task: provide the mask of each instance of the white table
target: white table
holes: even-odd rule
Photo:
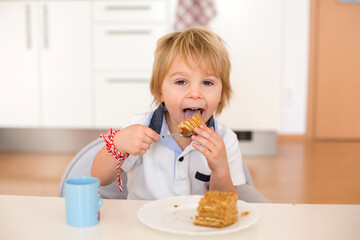
[[[254,204],[260,213],[260,219],[254,226],[237,232],[214,236],[186,236],[158,231],[142,224],[136,217],[136,211],[148,201],[118,200],[104,200],[104,204],[101,210],[101,222],[95,226],[83,228],[72,227],[66,224],[65,213],[65,202],[63,198],[47,197],[13,196],[0,195],[0,239],[8,240],[17,239],[53,239],[72,239],[76,240],[83,239],[90,240],[95,239],[128,240],[141,239],[167,239],[228,239],[244,240],[249,239],[295,239],[347,239],[360,240],[360,205],[338,205],[280,204]]]

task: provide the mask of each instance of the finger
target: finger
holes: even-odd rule
[[[157,141],[160,139],[159,134],[156,133],[153,129],[149,128],[147,128],[145,132],[145,135],[150,138],[154,141],[156,142]]]
[[[149,149],[151,144],[150,144],[143,142],[140,147],[141,150],[145,150],[145,151]]]
[[[207,158],[207,157],[209,153],[208,149],[200,145],[199,143],[195,142],[192,144],[193,147],[200,152]]]
[[[202,133],[203,137],[204,137],[212,141],[216,146],[220,146],[220,144],[223,144],[223,139],[215,132],[213,127],[209,128],[204,126],[199,126],[201,127],[199,131],[204,130]]]
[[[151,145],[154,141],[153,139],[145,135],[145,136],[143,140],[144,143]]]
[[[146,150],[140,150],[136,151],[133,155],[141,155],[145,154]]]
[[[194,129],[195,133],[196,133],[204,137],[205,138],[209,139],[210,138],[215,135],[214,134],[215,132],[209,128],[204,125],[202,125],[199,127]]]
[[[216,142],[218,141],[220,137],[219,137],[217,133],[216,133],[211,129],[205,126],[206,125],[202,125],[199,127],[194,129],[195,133],[196,133],[206,139],[210,140],[215,143]]]
[[[141,143],[143,144],[140,144],[136,147],[134,151],[133,150],[134,155],[141,155],[145,154],[145,153],[150,147],[150,145],[145,143]]]
[[[215,143],[210,140],[203,137],[193,135],[191,139],[196,142],[202,145],[206,148],[211,152],[215,151],[216,149],[217,148]]]

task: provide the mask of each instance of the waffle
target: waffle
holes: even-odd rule
[[[236,193],[228,192],[208,191],[204,196],[199,202],[199,204],[197,208],[198,216],[195,217],[194,224],[198,225],[221,228],[232,224],[237,221],[238,217],[237,204],[237,197]]]
[[[178,125],[179,131],[179,133],[185,136],[186,135],[188,135],[194,132],[194,128],[197,127],[199,127],[201,125],[205,125],[205,124],[201,117],[198,113],[195,113],[192,118],[182,122]]]

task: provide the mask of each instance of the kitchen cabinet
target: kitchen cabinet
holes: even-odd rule
[[[1,1],[0,6],[0,79],[2,87],[0,91],[1,111],[0,125],[6,127],[43,127],[58,128],[75,127],[80,128],[91,127],[92,121],[92,87],[90,61],[90,1]]]
[[[21,127],[25,125],[29,127],[38,127],[40,124],[40,81],[38,77],[39,63],[38,59],[39,55],[38,52],[39,30],[38,17],[36,4],[31,2],[12,1],[10,2],[0,2],[0,87],[0,126],[5,127]]]
[[[152,110],[152,98],[149,88],[154,52],[158,38],[172,30],[177,2],[173,0],[97,0],[30,1],[0,1],[0,127],[91,128],[121,127],[133,114]],[[281,71],[282,0],[269,1],[263,0],[226,1],[216,1],[217,17],[210,22],[210,28],[219,34],[225,41],[229,50],[232,66],[231,79],[234,92],[231,104],[218,119],[236,131],[267,131],[276,132],[279,124]]]
[[[65,127],[86,128],[92,126],[92,90],[93,86],[91,77],[90,34],[90,1],[49,1],[41,4],[43,15],[43,34],[41,56],[41,72],[42,122],[43,126],[48,127]]]
[[[153,61],[153,53],[155,49],[157,40],[168,31],[167,24],[167,0],[147,0],[143,1],[94,1],[93,5],[94,33],[93,31],[94,47],[95,108],[95,128],[121,127],[133,114],[144,112],[151,111],[151,106],[152,98],[149,87]]]
[[[163,25],[138,25],[134,26],[130,25],[115,25],[117,26],[109,25],[100,25],[95,27],[94,42],[95,40],[95,67],[97,71],[138,72],[138,71],[142,72],[148,76],[151,74],[153,59],[153,53],[155,49],[157,39],[165,33],[166,29]]]

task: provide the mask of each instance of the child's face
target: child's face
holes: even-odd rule
[[[193,69],[187,65],[181,57],[177,56],[173,61],[163,81],[161,89],[161,99],[165,104],[169,113],[170,118],[168,123],[169,127],[176,127],[180,122],[191,118],[196,111],[201,114],[203,120],[206,122],[216,110],[221,98],[222,86],[221,80],[212,72],[205,72],[200,69]]]

